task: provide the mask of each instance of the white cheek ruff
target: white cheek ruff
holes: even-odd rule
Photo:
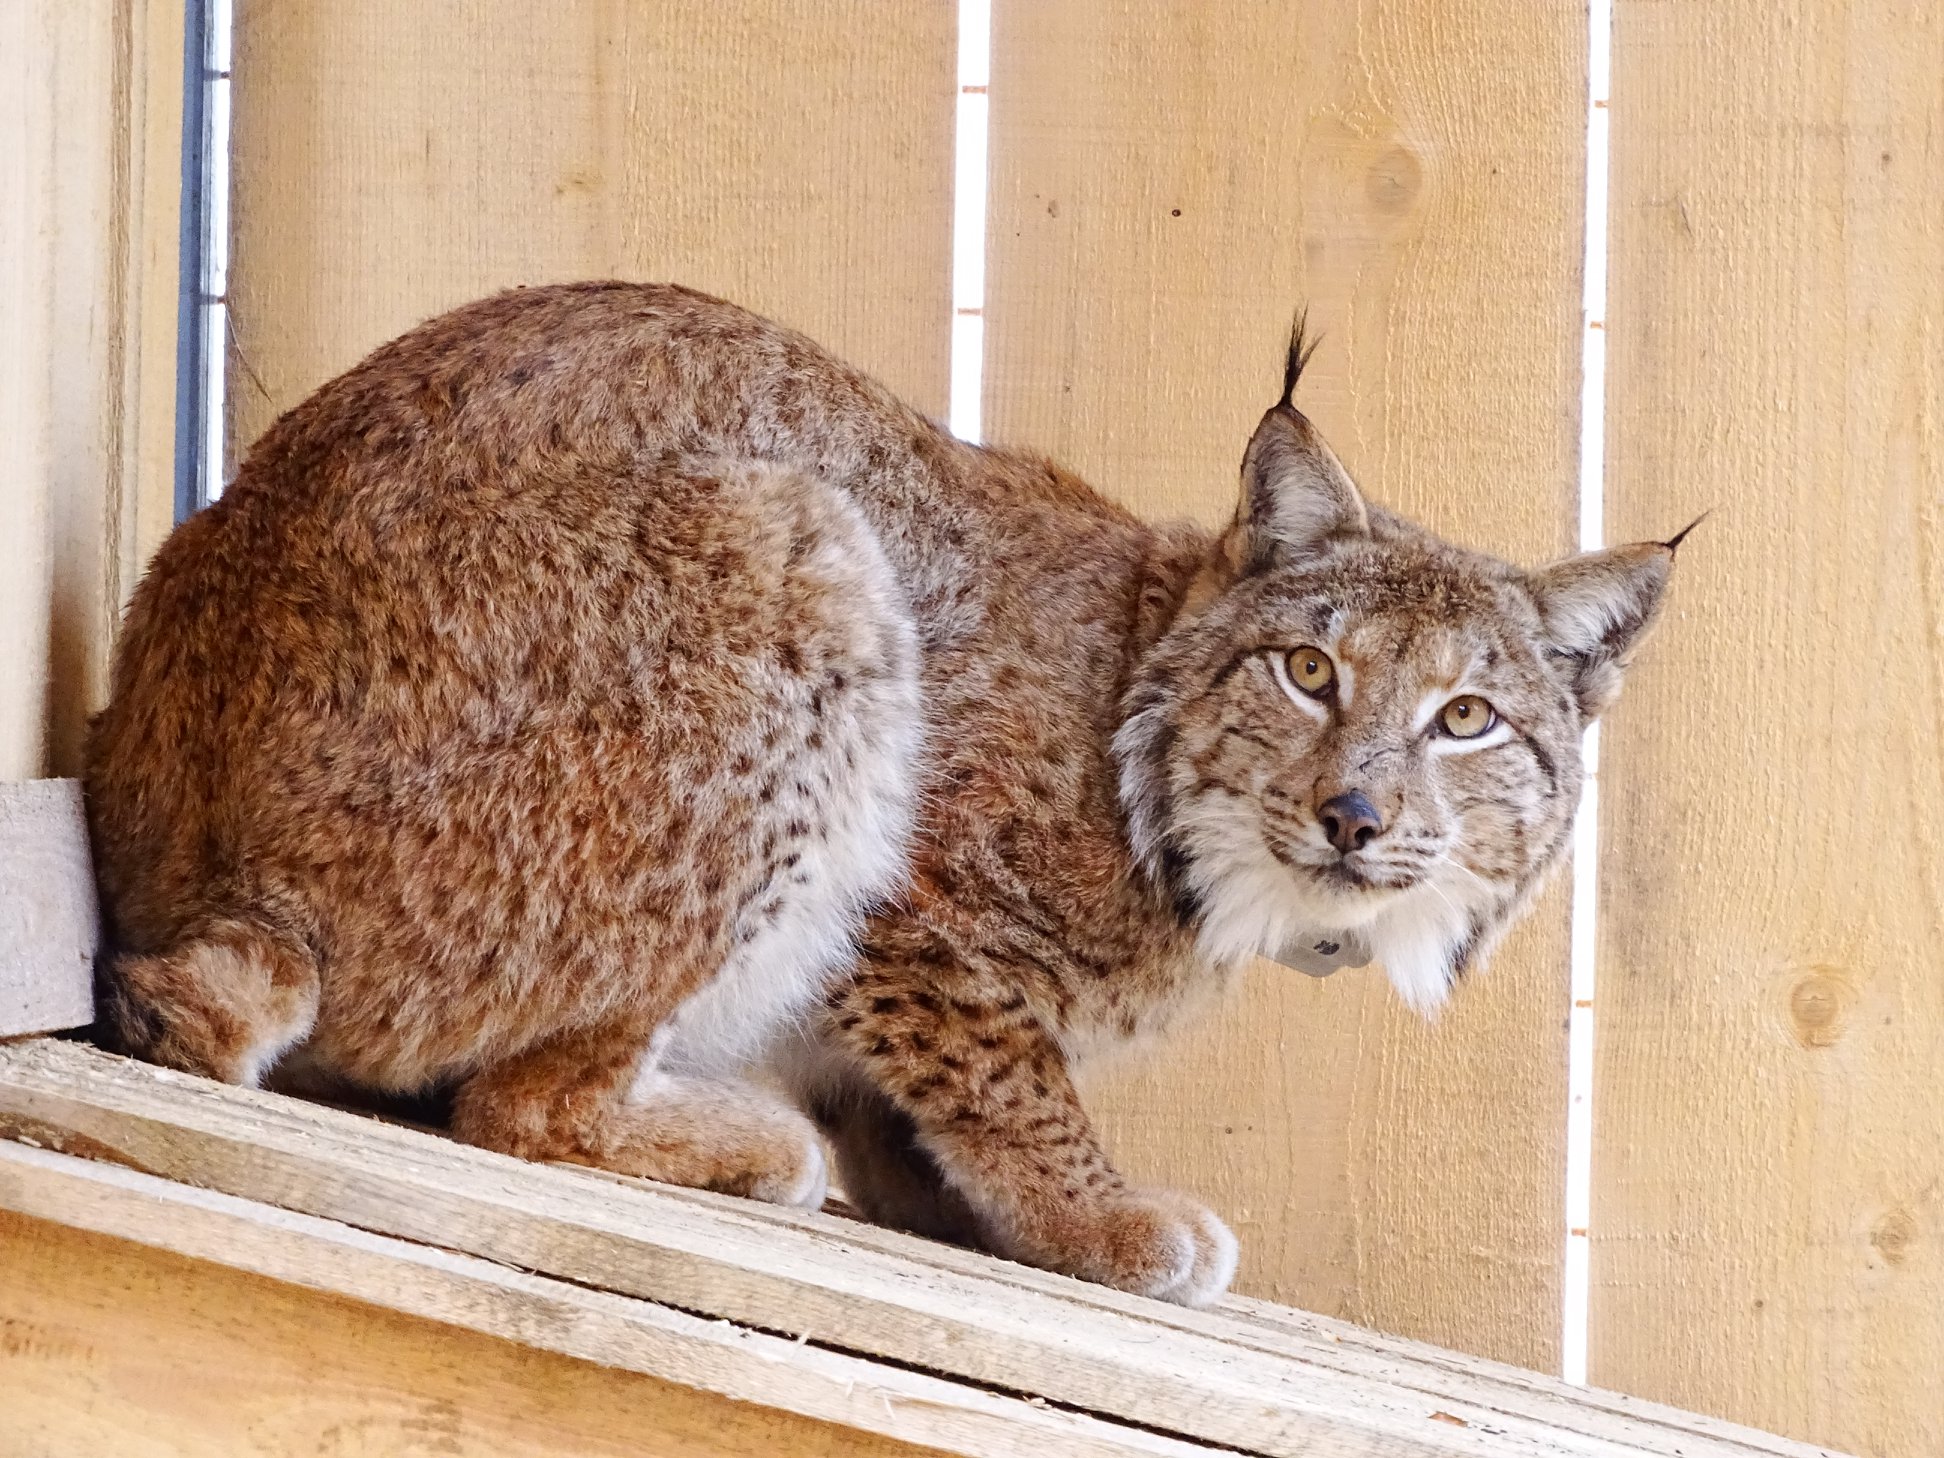
[[[1433,879],[1390,897],[1342,898],[1303,883],[1269,851],[1250,806],[1233,796],[1215,792],[1188,806],[1177,827],[1189,859],[1190,879],[1204,906],[1198,949],[1208,962],[1227,969],[1257,955],[1274,956],[1296,938],[1333,928],[1354,934],[1384,968],[1394,991],[1407,1006],[1424,1017],[1434,1017],[1450,996],[1453,962],[1480,922],[1490,922],[1499,892],[1474,876],[1451,880]]]
[[[1434,895],[1410,896],[1372,925],[1370,938],[1375,956],[1383,965],[1393,988],[1404,1003],[1419,1015],[1430,1019],[1438,1013],[1449,996],[1453,953],[1468,932],[1469,922]]]
[[[1321,722],[1328,718],[1328,711],[1322,702],[1305,693],[1295,685],[1289,675],[1284,654],[1280,652],[1271,652],[1268,656],[1272,675],[1279,687],[1290,701],[1309,716]]]

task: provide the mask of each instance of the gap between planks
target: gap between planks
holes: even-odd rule
[[[0,1133],[362,1232],[361,1239],[415,1242],[449,1260],[477,1259],[585,1287],[604,1300],[650,1302],[666,1316],[801,1335],[762,1339],[887,1375],[898,1362],[909,1377],[1033,1395],[1087,1420],[1178,1445],[1098,1451],[1178,1452],[1209,1444],[1263,1454],[1424,1455],[1733,1458],[1831,1458],[1825,1450],[1369,1332],[1258,1302],[1232,1301],[1214,1311],[1187,1311],[867,1226],[572,1169],[534,1165],[271,1093],[243,1090],[120,1059],[76,1043],[36,1039],[0,1047]],[[0,1174],[0,1204],[23,1198],[16,1163]],[[28,1213],[79,1224],[56,1200]]]

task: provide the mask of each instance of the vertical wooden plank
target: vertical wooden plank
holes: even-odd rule
[[[160,529],[152,514],[166,494],[171,451],[182,16],[181,0],[70,4],[47,0],[0,0],[0,130],[10,142],[0,153],[0,340],[0,536],[12,558],[0,575],[0,775],[15,778],[77,770],[85,721],[105,691],[107,649],[122,602]]]
[[[1147,513],[1223,521],[1233,510],[1242,445],[1276,389],[1291,308],[1306,299],[1325,338],[1302,400],[1370,493],[1462,541],[1531,561],[1565,552],[1573,541],[1585,77],[1585,11],[1562,0],[1372,0],[1331,5],[999,0],[994,37],[987,434],[1044,449]],[[1407,1016],[1373,972],[1317,982],[1261,964],[1238,1000],[1199,1029],[1110,1079],[1094,1099],[1117,1155],[1138,1176],[1198,1189],[1239,1228],[1243,1290],[1536,1367],[1557,1366],[1562,1250],[1568,942],[1565,888],[1556,886],[1490,969],[1433,1027]]]
[[[121,464],[123,503],[117,519],[118,607],[133,590],[150,557],[175,524],[176,387],[180,304],[180,247],[186,17],[184,0],[118,0],[118,73],[115,85],[117,135],[122,152],[112,235],[120,265],[118,288],[120,355],[116,451]]]
[[[38,0],[5,0],[0,5],[0,131],[11,143],[0,150],[0,336],[11,342],[0,353],[0,433],[10,445],[0,457],[0,539],[16,545],[11,570],[0,574],[0,776],[25,778],[45,773],[48,702],[47,646],[52,575],[47,536],[52,457],[50,352],[54,328],[49,297],[62,173],[54,149],[57,68],[48,64],[60,35],[50,33],[49,5]]]
[[[1895,0],[1728,1],[1701,6],[1618,0],[1614,65],[1609,503],[1613,534],[1665,533],[1710,504],[1717,510],[1684,550],[1673,612],[1620,708],[1605,749],[1592,1349],[1593,1380],[1886,1458],[1944,1453],[1944,974],[1944,193],[1944,10]]]
[[[231,302],[235,341],[229,374],[233,445],[247,445],[275,415],[376,345],[430,314],[501,287],[598,276],[672,280],[720,294],[803,328],[930,411],[943,412],[947,387],[954,22],[950,6],[932,3],[791,5],[774,0],[690,0],[652,7],[619,0],[564,0],[544,16],[483,0],[288,5],[239,0],[235,41]]]

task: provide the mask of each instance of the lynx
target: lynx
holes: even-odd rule
[[[1232,526],[1150,526],[1044,459],[961,442],[801,336],[725,303],[675,287],[605,283],[517,290],[449,312],[385,346],[282,417],[250,451],[229,491],[170,537],[131,603],[86,780],[112,955],[103,966],[105,1025],[121,1048],[182,1070],[253,1085],[284,1060],[378,1091],[450,1090],[453,1133],[487,1148],[810,1207],[826,1195],[826,1145],[846,1196],[868,1217],[1146,1295],[1203,1304],[1227,1288],[1237,1243],[1214,1214],[1183,1195],[1129,1186],[1107,1160],[1074,1089],[1077,1061],[1162,1027],[1264,953],[1310,971],[1374,959],[1413,1008],[1433,1010],[1525,907],[1566,845],[1581,781],[1580,734],[1609,703],[1667,585],[1675,543],[1623,546],[1528,571],[1448,544],[1366,501],[1293,400],[1307,355],[1298,329],[1278,399],[1248,442]]]

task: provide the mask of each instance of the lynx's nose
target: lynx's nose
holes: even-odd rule
[[[1381,817],[1366,796],[1359,791],[1352,791],[1329,798],[1318,809],[1319,821],[1331,844],[1342,854],[1347,855],[1364,847],[1385,829]]]

